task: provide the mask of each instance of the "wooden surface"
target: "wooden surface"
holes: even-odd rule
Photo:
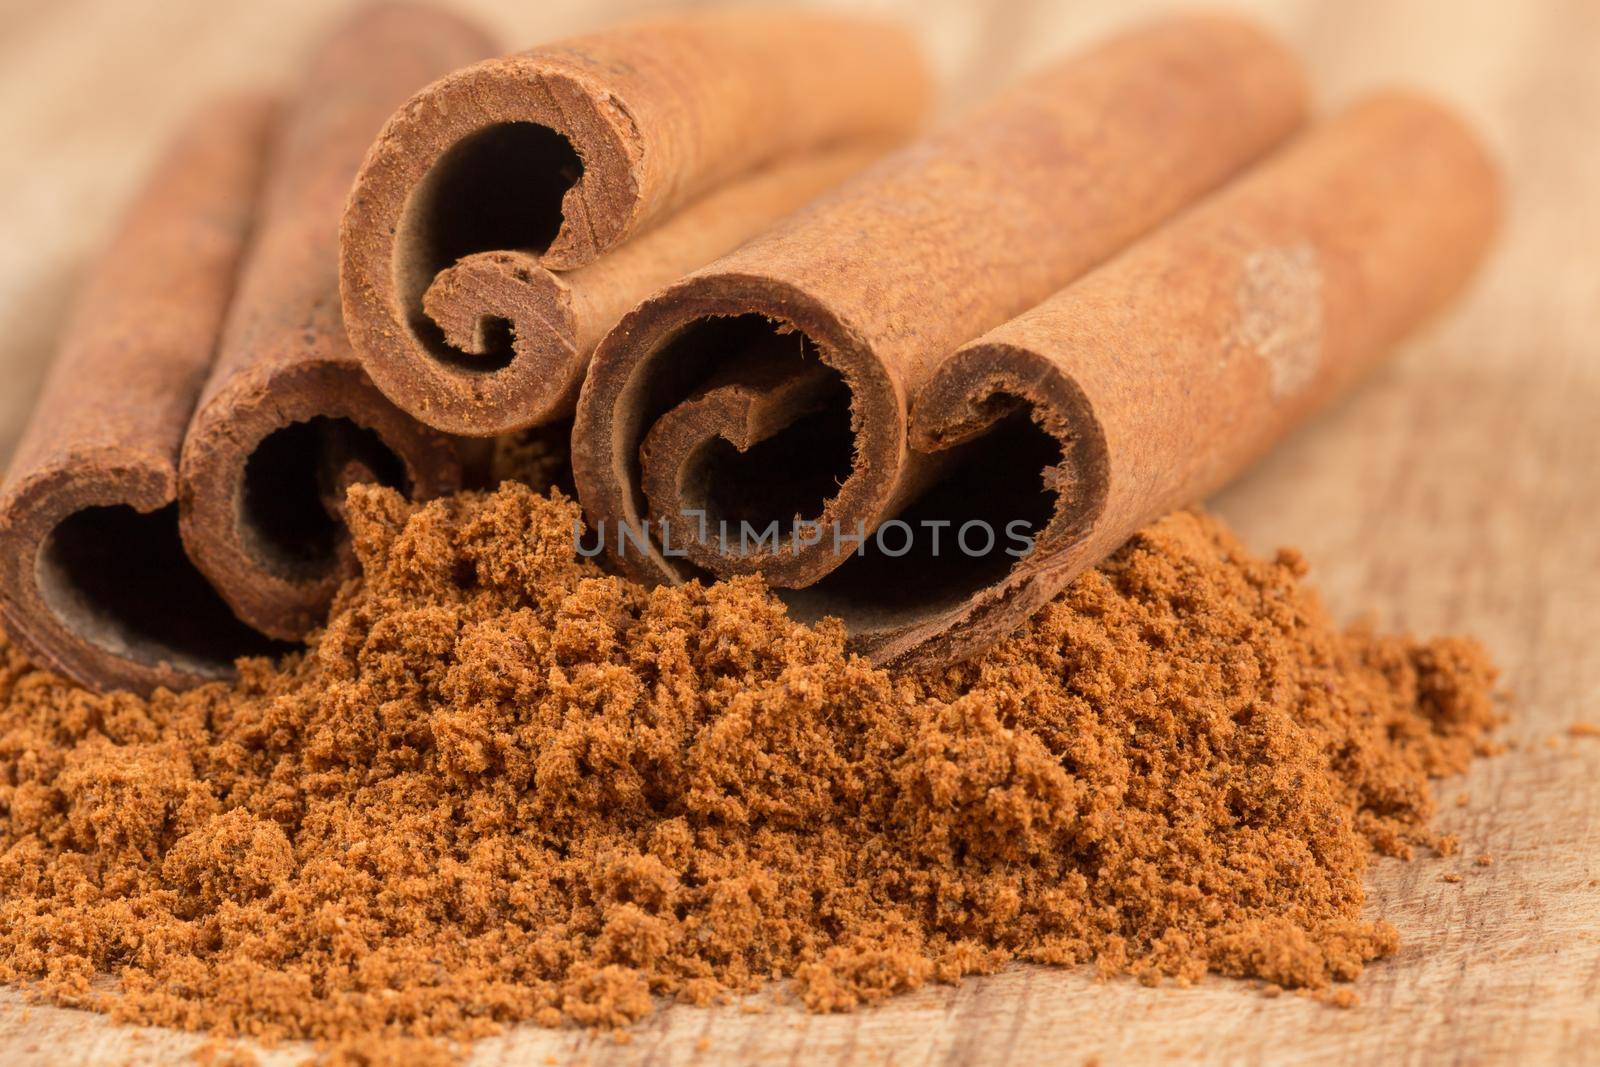
[[[525,1029],[475,1047],[476,1064],[993,1063],[1285,1062],[1568,1063],[1600,1061],[1600,740],[1569,737],[1571,722],[1600,720],[1600,69],[1600,3],[1262,2],[1255,9],[1303,50],[1326,101],[1337,103],[1372,85],[1401,80],[1445,92],[1475,117],[1505,159],[1514,210],[1496,259],[1470,299],[1343,406],[1307,430],[1215,503],[1253,546],[1301,545],[1327,600],[1341,616],[1372,609],[1384,625],[1482,635],[1515,689],[1514,751],[1439,787],[1446,800],[1467,792],[1467,807],[1446,804],[1442,822],[1464,839],[1462,858],[1378,863],[1371,876],[1371,913],[1396,923],[1405,948],[1357,983],[1363,1006],[1343,1012],[1290,996],[1267,1000],[1228,980],[1153,992],[1129,982],[1095,983],[1082,973],[1029,968],[920,993],[856,1016],[810,1017],[769,999],[718,1010],[672,1008],[643,1022],[621,1043],[611,1037]],[[158,4],[39,0],[0,15],[0,434],[0,455],[16,436],[76,275],[160,139],[197,95],[210,88],[279,74],[335,6],[303,0],[233,6],[186,0]],[[957,100],[1128,17],[1141,4],[890,0],[873,8],[915,12]],[[120,1028],[87,1014],[30,1007],[0,992],[0,1063],[161,1063],[200,1044],[196,1037]],[[637,5],[577,0],[507,3],[501,13],[475,2],[519,43],[585,26]],[[304,1048],[271,1053],[268,1063],[302,1059]]]

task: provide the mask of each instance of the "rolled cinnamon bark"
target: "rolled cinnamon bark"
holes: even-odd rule
[[[182,437],[210,364],[254,213],[274,108],[264,97],[237,97],[206,107],[190,120],[152,172],[103,255],[92,266],[49,378],[13,460],[0,499],[0,616],[9,635],[35,661],[90,687],[149,693],[159,686],[178,688],[227,675],[236,656],[270,649],[265,639],[241,624],[183,555],[177,525],[178,460]]]
[[[862,164],[861,147],[888,144],[907,135],[923,114],[929,83],[909,34],[875,20],[823,13],[763,10],[683,14],[569,40],[462,70],[423,90],[390,120],[362,167],[343,224],[341,282],[351,339],[375,381],[393,401],[431,425],[464,435],[493,435],[569,415],[593,343],[625,309],[656,287],[726,252]]]
[[[1047,455],[1009,500],[994,498],[990,473],[968,469],[966,485],[991,487],[988,500],[969,499],[967,514],[1045,515],[1032,552],[996,579],[973,586],[973,573],[919,565],[915,558],[859,557],[804,594],[806,611],[875,618],[854,628],[856,646],[880,659],[937,663],[967,654],[1004,635],[1153,517],[1199,499],[1244,469],[1293,426],[1347,387],[1462,288],[1484,256],[1501,213],[1496,169],[1470,130],[1441,105],[1411,93],[1387,93],[1370,98],[1310,132],[1238,182],[1049,300],[964,347],[940,365],[912,404],[909,447],[925,454],[957,449],[987,437],[990,456]],[[888,614],[879,591],[915,574],[920,588]],[[961,523],[964,514],[946,507],[940,516]]]
[[[1264,154],[1300,124],[1306,97],[1301,71],[1282,47],[1251,24],[1223,17],[1173,17],[1133,31],[1034,75],[945,130],[905,150],[715,263],[660,292],[626,316],[598,347],[579,401],[573,439],[574,474],[586,512],[626,568],[647,581],[759,571],[778,588],[810,587],[851,556],[805,530],[869,534],[937,480],[947,457],[914,453],[907,446],[908,403],[943,356],[1034,304]],[[789,527],[777,544],[723,538],[724,523],[762,528],[774,520]],[[621,544],[625,531],[650,534],[646,551]]]
[[[367,8],[332,33],[315,55],[275,148],[260,227],[244,267],[212,375],[206,383],[183,446],[180,493],[181,534],[189,555],[241,619],[274,638],[295,639],[320,623],[335,590],[354,567],[340,513],[343,490],[351,481],[378,480],[425,499],[459,485],[460,463],[449,439],[416,423],[386,400],[366,375],[346,339],[337,295],[338,226],[345,198],[368,144],[395,107],[420,86],[493,50],[479,29],[453,16],[423,7],[394,5]]]
[[[466,436],[498,435],[570,418],[595,344],[626,311],[652,291],[727,252],[883,154],[876,148],[846,148],[811,154],[795,162],[784,162],[720,188],[587,266],[561,273],[545,269],[532,251],[502,250],[471,253],[438,273],[422,296],[422,309],[453,353],[446,358],[401,333],[393,343],[369,349],[365,363],[404,407],[435,428]]]

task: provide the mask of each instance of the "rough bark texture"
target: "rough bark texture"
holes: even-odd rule
[[[337,291],[338,225],[345,198],[365,151],[388,115],[418,87],[493,50],[491,42],[475,27],[439,11],[397,5],[368,8],[334,31],[315,55],[275,150],[260,224],[227,322],[217,361],[185,439],[179,492],[182,535],[188,552],[240,618],[275,638],[297,639],[319,623],[336,588],[354,567],[339,513],[343,487],[353,480],[383,480],[424,499],[459,485],[460,463],[449,439],[418,424],[388,402],[367,377],[346,338]]]
[[[6,632],[36,661],[91,687],[149,692],[159,686],[177,688],[230,673],[233,655],[261,649],[265,641],[238,623],[181,553],[175,510],[180,443],[212,359],[254,212],[275,105],[267,99],[240,96],[209,105],[191,119],[146,181],[108,246],[93,265],[43,394],[11,465],[0,504],[0,613]]]
[[[593,343],[627,308],[658,286],[722,254],[861,165],[836,154],[840,148],[884,145],[905,136],[921,118],[929,94],[927,76],[909,33],[874,20],[813,12],[760,10],[683,14],[561,42],[459,71],[420,92],[390,120],[364,163],[344,221],[341,280],[352,340],[377,384],[399,405],[430,424],[460,434],[489,435],[569,415]],[[783,162],[797,164],[739,184],[735,179]],[[663,227],[620,249],[624,239],[665,221]],[[551,274],[588,267],[589,276]]]

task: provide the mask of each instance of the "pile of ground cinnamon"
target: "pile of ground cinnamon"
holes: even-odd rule
[[[1021,958],[1187,982],[1211,971],[1319,990],[1395,949],[1396,931],[1360,917],[1368,857],[1432,846],[1430,776],[1464,768],[1495,720],[1491,667],[1475,643],[1340,632],[1305,588],[1299,555],[1252,558],[1215,519],[1184,512],[1155,523],[983,659],[931,679],[885,671],[846,655],[840,626],[797,626],[756,580],[644,590],[574,556],[572,503],[512,483],[415,507],[387,489],[353,489],[348,512],[364,577],[343,589],[329,624],[300,658],[246,662],[240,682],[154,697],[95,696],[6,654],[0,673],[0,979],[132,1020],[265,1036],[476,1036],[512,1020],[618,1026],[651,1011],[655,994],[701,1002],[780,977],[813,1010],[842,1009]]]

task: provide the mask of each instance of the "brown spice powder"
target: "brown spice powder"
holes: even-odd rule
[[[129,1020],[267,1037],[473,1037],[512,1020],[615,1026],[649,1013],[653,994],[703,1002],[783,976],[808,1008],[836,1011],[1022,959],[1189,983],[1209,971],[1320,991],[1396,949],[1396,930],[1360,917],[1368,857],[1433,845],[1430,776],[1462,770],[1493,726],[1492,669],[1476,644],[1338,631],[1303,585],[1301,557],[1252,558],[1215,519],[1187,512],[1156,522],[983,659],[930,679],[887,672],[845,655],[839,625],[797,626],[755,579],[647,590],[604,573],[572,552],[575,505],[510,484],[414,507],[387,490],[356,488],[348,511],[365,577],[344,588],[329,624],[302,657],[246,663],[240,682],[150,698],[92,695],[5,653],[0,672],[0,801],[6,816],[0,868],[0,979]]]

